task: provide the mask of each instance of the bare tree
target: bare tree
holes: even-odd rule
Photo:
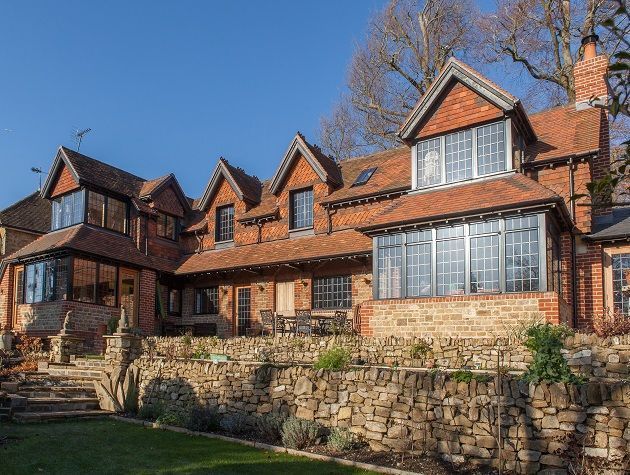
[[[575,101],[575,93],[573,67],[581,51],[580,41],[582,37],[594,33],[605,18],[609,17],[614,8],[612,0],[497,0],[496,11],[481,17],[479,24],[483,40],[483,59],[488,62],[499,62],[506,59],[522,65],[524,71],[534,79],[532,86],[539,94],[542,89],[546,94],[546,105]],[[623,44],[612,34],[603,34],[601,38],[604,51],[612,55]]]
[[[470,0],[391,0],[387,7],[371,19],[365,44],[358,47],[351,62],[348,78],[348,94],[342,97],[328,118],[321,119],[320,141],[325,151],[340,160],[359,153],[388,148],[398,143],[396,132],[408,114],[442,68],[450,56],[462,53],[471,42],[470,37],[473,31],[474,10]]]

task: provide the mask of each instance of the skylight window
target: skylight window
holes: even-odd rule
[[[368,182],[371,177],[377,169],[377,167],[373,167],[364,170],[361,172],[354,182],[352,186],[358,186],[363,185]]]

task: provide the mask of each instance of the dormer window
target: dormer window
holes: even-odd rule
[[[103,194],[92,191],[88,192],[88,204],[87,223],[105,228],[122,233],[127,233],[127,203]]]
[[[52,214],[51,227],[53,231],[80,223],[84,221],[84,190],[79,190],[74,192],[64,195],[52,201]]]
[[[234,205],[227,205],[217,208],[216,214],[216,237],[215,235],[216,242],[221,242],[232,241],[234,238]]]
[[[300,229],[313,227],[313,188],[291,191],[290,198],[290,229]]]
[[[417,143],[414,150],[415,154],[414,167],[416,189],[468,180],[487,175],[502,172],[510,168],[508,149],[508,142],[505,131],[505,122],[498,122],[487,125],[475,127]]]

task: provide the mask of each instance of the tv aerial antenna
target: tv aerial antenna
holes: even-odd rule
[[[41,168],[37,167],[31,167],[31,171],[39,176],[39,186],[38,191],[41,191],[41,177],[43,172]]]
[[[81,144],[84,137],[86,135],[92,130],[91,128],[87,128],[82,130],[76,129],[73,135],[75,141],[77,145],[77,151],[81,150],[80,149]]]

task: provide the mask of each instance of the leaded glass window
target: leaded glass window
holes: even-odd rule
[[[612,255],[612,273],[613,295],[613,304],[615,309],[626,315],[630,315],[630,253],[625,253],[621,254],[616,254]]]
[[[505,251],[506,287],[507,292],[534,291],[539,290],[539,253],[538,224],[536,216],[524,217],[506,219]]]
[[[212,287],[202,288],[195,289],[195,314],[218,314],[219,304],[218,289],[217,285]]]
[[[313,189],[305,189],[303,190],[293,191],[291,194],[291,229],[297,229],[311,227],[313,226]]]
[[[234,205],[227,205],[217,209],[216,227],[216,241],[218,242],[234,240]]]
[[[445,154],[446,176],[446,182],[450,183],[467,179],[472,178],[472,133],[470,129],[456,133],[450,134],[445,137]]]
[[[441,183],[441,168],[440,145],[440,138],[423,141],[419,143],[417,147],[417,187],[424,187]]]
[[[313,280],[313,307],[319,309],[329,309],[333,308],[338,309],[352,307],[352,290],[351,275],[341,276],[318,277]]]
[[[505,154],[504,122],[500,122],[476,128],[477,136],[477,167],[478,175],[483,175],[505,170],[506,163]]]

